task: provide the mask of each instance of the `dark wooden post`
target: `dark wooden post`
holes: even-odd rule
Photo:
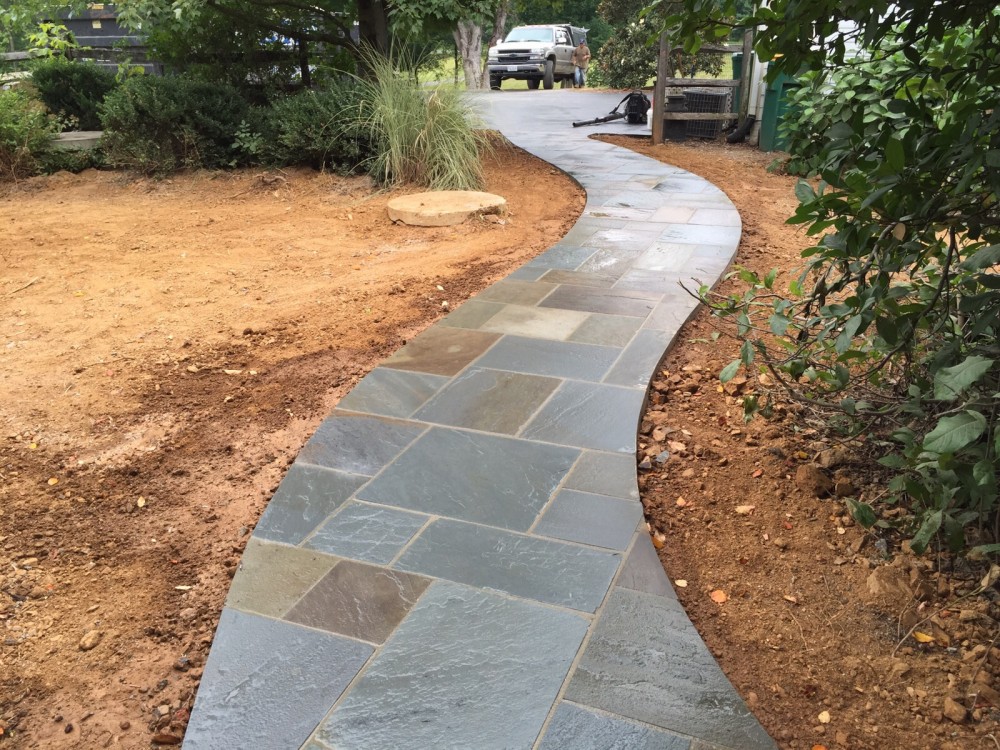
[[[751,90],[752,72],[753,67],[752,46],[753,32],[748,28],[744,33],[742,54],[743,56],[741,82],[741,91],[739,115],[738,121],[741,126],[744,123],[748,115],[750,98],[752,94]]]
[[[652,144],[664,144],[663,114],[665,110],[666,96],[666,87],[665,82],[669,75],[669,64],[670,48],[667,33],[662,31],[659,42],[659,52],[657,62],[657,71],[653,94],[653,105],[651,115],[653,119],[652,124]]]

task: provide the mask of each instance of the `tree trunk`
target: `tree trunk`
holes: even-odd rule
[[[298,41],[298,57],[301,76],[302,86],[305,90],[312,87],[311,72],[309,65],[308,42],[300,38]]]
[[[503,39],[508,14],[510,6],[510,0],[501,0],[498,4],[494,21],[493,29],[488,42],[488,48],[493,46]],[[484,67],[482,71],[481,82],[481,88],[489,88],[489,83],[488,79],[489,75],[488,67]]]
[[[462,63],[466,86],[467,90],[474,90],[482,88],[482,31],[480,24],[470,20],[461,20],[453,33]]]
[[[386,4],[383,0],[357,0],[359,41],[379,54],[388,56],[390,50],[390,41],[388,11]]]

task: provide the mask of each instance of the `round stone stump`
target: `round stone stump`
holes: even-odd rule
[[[502,213],[506,207],[506,201],[502,196],[476,191],[436,191],[406,195],[388,201],[388,213],[391,220],[417,226],[448,226],[460,224],[473,215]]]

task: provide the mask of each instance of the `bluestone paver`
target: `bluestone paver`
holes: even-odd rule
[[[538,750],[769,750],[774,746],[722,673],[679,605],[643,523],[635,470],[636,433],[648,381],[697,302],[678,285],[715,284],[732,259],[742,230],[739,215],[722,191],[695,175],[587,137],[594,130],[569,125],[607,111],[621,100],[615,93],[498,92],[472,98],[490,124],[518,145],[573,175],[588,192],[583,216],[561,241],[416,336],[360,382],[310,440],[270,501],[237,571],[203,678],[186,740],[187,748],[255,747],[318,750],[518,748]],[[642,128],[614,122],[600,131],[635,132]]]
[[[690,739],[671,734],[617,717],[592,712],[570,703],[562,703],[557,710],[538,750],[690,750]]]
[[[618,554],[478,525],[443,519],[434,522],[418,536],[395,564],[396,568],[491,590],[503,591],[517,596],[592,613],[602,601],[621,561]]]
[[[450,583],[436,582],[378,655],[353,690],[317,731],[316,738],[326,746],[340,750],[471,748],[478,750],[523,749],[531,748],[588,627],[586,621],[572,614]]]
[[[204,671],[197,701],[186,731],[184,746],[190,750],[209,750],[252,747],[299,748],[374,651],[370,645],[285,622],[225,609],[220,619],[219,632]]]

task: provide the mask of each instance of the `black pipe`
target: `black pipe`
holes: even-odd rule
[[[748,135],[755,121],[755,115],[749,114],[741,125],[734,131],[727,136],[726,141],[731,144],[740,143],[744,141]]]

